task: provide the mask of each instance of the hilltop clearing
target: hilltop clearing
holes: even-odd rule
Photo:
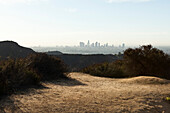
[[[69,75],[71,79],[67,80],[60,80],[54,81],[49,83],[49,82],[42,83],[43,87],[39,88],[33,88],[29,90],[19,92],[8,97],[6,97],[0,100],[0,112],[31,112],[35,113],[39,112],[43,113],[50,112],[50,113],[57,112],[108,112],[115,113],[113,112],[120,113],[124,112],[141,113],[145,112],[152,113],[158,113],[162,112],[169,113],[170,111],[170,105],[164,98],[170,95],[170,81],[154,77],[140,77],[124,79],[116,79],[96,77],[87,74],[79,73],[70,73]],[[156,85],[154,81],[157,81]]]

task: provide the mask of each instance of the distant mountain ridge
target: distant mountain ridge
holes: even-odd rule
[[[0,58],[2,59],[11,58],[15,58],[13,59],[18,58],[22,58],[26,57],[31,54],[36,52],[32,50],[32,49],[20,46],[19,44],[13,41],[0,41]]]
[[[100,54],[92,54],[88,55],[78,54],[65,54],[58,51],[49,51],[51,52],[46,52],[46,54],[51,55],[53,55],[63,60],[68,66],[69,71],[79,71],[81,69],[91,65],[96,64],[107,62],[113,62],[117,60],[121,60],[123,58],[123,54],[118,55],[106,54],[108,55]]]

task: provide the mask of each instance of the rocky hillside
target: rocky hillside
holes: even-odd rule
[[[29,55],[30,54],[35,53],[32,49],[23,47],[19,45],[18,44],[18,43],[11,41],[3,41],[1,42],[0,43],[0,55],[1,59],[5,59],[10,57],[11,58],[23,58]]]

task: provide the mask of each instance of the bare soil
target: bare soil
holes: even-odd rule
[[[0,100],[0,113],[6,112],[13,113],[29,112],[32,113],[46,113],[75,112],[73,113],[80,112],[98,112],[121,113],[125,112],[128,113],[170,113],[170,103],[164,99],[170,95],[170,81],[154,77],[139,77],[124,79],[116,79],[96,77],[87,74],[79,73],[69,73],[70,79],[68,80],[61,80],[43,83],[42,82],[43,87],[37,88],[32,88],[26,91],[22,91],[12,95],[4,98]]]

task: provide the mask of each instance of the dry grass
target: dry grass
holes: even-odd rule
[[[127,79],[123,79],[119,81],[123,83],[134,84],[144,84],[142,85],[146,84],[144,85],[149,84],[156,84],[154,85],[158,84],[156,85],[165,84],[170,84],[170,80],[162,79],[157,77],[145,76],[138,76],[140,77],[135,77]]]
[[[152,113],[158,113],[162,112],[169,113],[170,111],[170,105],[164,98],[170,96],[170,86],[169,81],[153,77],[139,77],[128,79],[115,79],[95,77],[86,74],[78,73],[70,73],[69,76],[73,79],[67,80],[62,80],[54,81],[50,83],[49,82],[43,83],[44,88],[36,89],[31,89],[26,92],[22,92],[10,96],[5,98],[0,101],[0,112],[16,112],[14,113],[23,112],[33,112],[38,113],[36,112],[44,113],[51,112],[49,113],[60,112],[106,112],[117,113],[128,112],[137,113],[135,112],[141,113],[145,112]],[[155,84],[155,80],[159,82],[160,80],[160,83]]]

